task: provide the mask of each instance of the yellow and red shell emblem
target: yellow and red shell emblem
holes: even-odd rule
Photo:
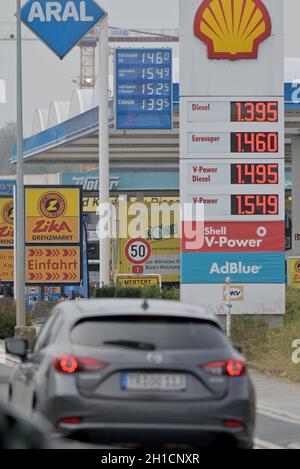
[[[259,45],[267,38],[271,35],[272,26],[269,12],[261,0],[204,0],[198,9],[196,13],[194,24],[194,35],[206,43],[208,48],[208,57],[211,59],[227,59],[231,60],[242,59],[257,59],[258,53]]]

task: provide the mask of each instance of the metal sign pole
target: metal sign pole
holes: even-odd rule
[[[109,55],[108,32],[108,15],[106,15],[100,23],[99,50],[99,85],[100,89],[99,100],[99,185],[100,207],[108,207],[109,201],[109,125],[108,102],[109,80],[108,82],[109,66]],[[100,286],[109,284],[110,268],[110,237],[103,233],[104,227],[100,219]],[[106,210],[100,210],[100,216],[108,218]]]
[[[231,279],[229,276],[226,280],[226,298],[227,314],[226,329],[227,331],[227,335],[230,339],[231,335],[231,315],[232,309],[231,294]]]
[[[17,170],[16,219],[16,282],[15,286],[16,292],[17,321],[17,327],[22,327],[26,326],[25,288],[25,236],[24,229],[25,224],[24,211],[24,173],[23,150],[23,109],[22,86],[22,49],[21,26],[21,0],[17,0]]]

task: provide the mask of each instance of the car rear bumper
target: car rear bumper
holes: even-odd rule
[[[183,402],[106,399],[97,400],[78,397],[61,397],[47,400],[47,408],[42,411],[64,435],[77,438],[81,434],[87,436],[91,441],[104,442],[149,444],[162,443],[203,444],[207,445],[221,439],[233,440],[239,448],[247,448],[252,446],[255,413],[254,408],[254,403],[247,399],[232,399],[228,398],[218,401],[187,401]],[[224,421],[235,421],[242,422],[242,427],[234,428],[225,426]],[[80,418],[80,423],[66,423],[62,420],[71,417]]]
[[[106,423],[84,423],[75,425],[61,424],[58,427],[59,431],[66,437],[96,443],[107,444],[111,443],[120,444],[130,444],[146,446],[176,445],[174,444],[200,446],[223,446],[227,448],[234,447],[241,449],[248,449],[252,448],[253,442],[251,437],[246,433],[245,429],[226,429],[220,425],[182,425],[178,424],[174,425],[160,424],[124,424],[116,423],[112,424]]]

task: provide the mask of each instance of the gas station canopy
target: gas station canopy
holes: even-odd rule
[[[91,163],[98,162],[98,124],[99,112],[97,104],[97,83],[94,92],[90,90],[75,90],[70,102],[60,102],[51,103],[49,110],[36,110],[33,122],[33,135],[24,140],[24,161],[30,163],[44,163],[49,162],[62,163]],[[178,163],[179,157],[179,84],[174,84],[174,113],[172,130],[130,130],[122,131],[114,129],[114,119],[113,100],[110,101],[110,158],[112,162],[138,162],[153,161]],[[285,60],[285,109],[286,151],[287,157],[290,152],[288,148],[290,143],[289,137],[300,133],[300,59],[289,58]],[[14,148],[12,160],[14,163],[16,151]],[[112,76],[110,80],[111,86],[113,81]]]

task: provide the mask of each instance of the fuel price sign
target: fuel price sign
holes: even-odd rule
[[[172,129],[172,49],[116,49],[115,59],[116,115],[116,129]]]

